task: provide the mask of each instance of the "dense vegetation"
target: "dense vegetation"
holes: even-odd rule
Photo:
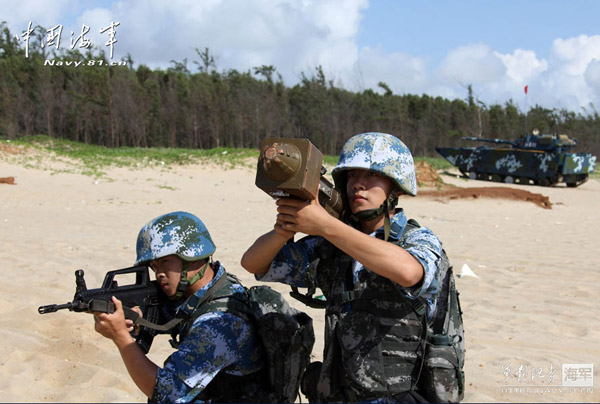
[[[153,70],[141,64],[136,69],[130,56],[120,66],[110,66],[103,51],[53,50],[39,46],[42,37],[31,38],[26,58],[24,46],[2,23],[0,27],[0,138],[11,139],[43,133],[52,137],[108,147],[157,147],[207,149],[223,147],[257,148],[263,137],[307,137],[326,154],[336,155],[348,137],[366,131],[382,131],[398,135],[417,156],[435,156],[435,146],[459,144],[460,136],[476,136],[514,139],[535,126],[543,133],[565,133],[579,139],[578,149],[600,155],[600,116],[593,106],[580,112],[532,107],[525,115],[511,100],[504,105],[487,105],[477,100],[469,86],[465,100],[451,100],[426,95],[394,94],[386,83],[380,82],[381,94],[369,89],[362,92],[352,92],[335,86],[318,66],[312,73],[302,74],[300,82],[291,88],[286,87],[274,66],[259,66],[247,72],[233,70],[219,71],[209,50],[196,51],[195,72],[191,72],[187,60],[171,62],[172,67],[166,70]],[[48,65],[47,60],[53,60],[54,66]]]

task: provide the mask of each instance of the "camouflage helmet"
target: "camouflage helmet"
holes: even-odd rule
[[[179,211],[162,215],[148,222],[139,232],[136,245],[137,257],[135,265],[145,264],[155,259],[171,255],[176,255],[184,261],[197,261],[209,257],[215,252],[216,248],[206,227],[200,219],[194,215],[186,212]]]
[[[407,146],[398,138],[389,134],[373,132],[355,135],[344,144],[338,163],[331,173],[337,189],[345,190],[345,171],[355,169],[365,169],[379,173],[391,179],[397,188],[410,195],[416,196],[417,190],[415,167],[412,155]]]

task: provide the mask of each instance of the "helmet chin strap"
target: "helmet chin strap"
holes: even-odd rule
[[[191,279],[187,279],[188,266],[191,262],[185,261],[182,262],[183,266],[180,280],[177,287],[176,293],[173,298],[177,300],[182,298],[184,293],[186,289],[204,277],[205,272],[208,267],[212,262],[212,257],[209,257],[206,263]]]
[[[386,200],[381,204],[379,208],[375,209],[369,209],[361,211],[351,215],[350,218],[353,222],[364,222],[373,220],[377,218],[382,215],[384,216],[384,241],[387,241],[389,237],[391,226],[390,217],[390,213],[395,207],[397,203],[398,199],[394,190],[392,190]]]

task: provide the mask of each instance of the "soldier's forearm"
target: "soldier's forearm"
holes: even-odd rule
[[[273,230],[257,239],[253,245],[245,252],[241,260],[242,267],[252,274],[263,274],[267,272],[271,262],[288,240]]]
[[[408,287],[416,285],[423,277],[424,271],[422,266],[410,253],[398,246],[363,233],[339,221],[332,226],[327,228],[327,233],[323,236],[336,246],[370,270],[395,282],[404,287]]]
[[[138,387],[148,398],[152,398],[157,376],[158,366],[149,359],[135,343],[135,341],[131,338],[128,342],[124,340],[113,340],[117,346],[130,376],[134,382]]]

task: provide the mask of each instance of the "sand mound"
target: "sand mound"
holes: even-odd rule
[[[463,188],[453,188],[445,187],[440,190],[420,190],[418,195],[421,196],[433,197],[445,201],[452,199],[458,199],[471,198],[476,199],[481,197],[494,198],[531,202],[545,209],[551,209],[551,203],[548,197],[541,194],[529,192],[525,190],[506,187],[485,187]],[[436,170],[431,167],[427,162],[421,161],[415,163],[418,186],[425,187],[432,187],[439,186],[443,184]]]
[[[7,154],[14,155],[18,155],[23,153],[23,147],[19,147],[0,143],[0,152]]]
[[[421,186],[435,186],[439,181],[439,176],[436,170],[433,169],[430,164],[424,161],[415,162],[415,166],[417,179],[417,183]]]
[[[437,190],[428,190],[420,191],[418,195],[423,196],[439,198],[443,200],[465,198],[471,198],[476,199],[481,197],[492,198],[500,198],[505,199],[531,202],[545,209],[551,209],[551,203],[549,197],[536,193],[534,193],[524,190],[505,187],[475,187],[473,188],[457,188]]]

